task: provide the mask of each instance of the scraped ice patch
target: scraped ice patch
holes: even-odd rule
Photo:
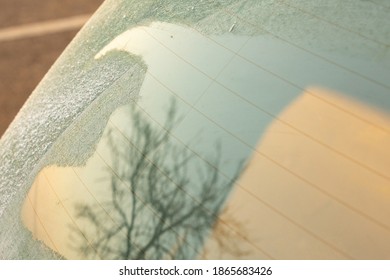
[[[188,26],[163,22],[153,22],[146,25],[136,27],[124,32],[116,37],[93,57],[97,60],[101,60],[118,52],[139,56],[148,68],[140,91],[140,98],[137,104],[153,123],[163,124],[167,114],[169,100],[174,99],[179,104],[178,109],[185,119],[170,131],[174,138],[186,143],[198,136],[202,135],[203,141],[188,145],[190,150],[202,158],[206,158],[215,151],[215,146],[209,143],[221,142],[221,166],[219,171],[223,174],[233,174],[237,163],[250,157],[262,137],[267,137],[266,130],[275,123],[284,126],[294,121],[296,114],[289,114],[289,118],[281,121],[281,115],[302,98],[303,92],[310,102],[304,102],[297,111],[302,115],[310,112],[315,115],[309,108],[322,108],[319,118],[329,119],[329,111],[340,119],[347,119],[351,125],[351,114],[357,115],[368,122],[374,123],[380,127],[378,135],[390,127],[386,111],[377,110],[379,106],[390,107],[386,90],[372,82],[361,78],[295,46],[265,35],[253,36],[233,35],[228,29],[224,35],[206,35]],[[67,157],[72,166],[79,165],[76,154],[93,155],[85,169],[92,168],[87,177],[92,188],[98,186],[93,169],[101,159],[97,150],[88,143],[91,131],[100,130],[106,122],[96,119],[95,111],[88,108],[83,114],[86,116],[67,132],[67,136],[57,141],[53,147],[55,152],[50,157],[60,162]],[[351,143],[357,132],[344,135],[337,142],[331,129],[326,129],[330,125],[316,126],[319,122],[311,114],[308,118],[298,117],[308,122],[299,121],[296,126],[308,135],[319,135],[322,145],[333,145],[335,150],[346,153],[360,162],[369,161],[361,154],[347,149],[342,143]],[[128,117],[124,118],[122,114],[114,114],[110,120],[115,123],[115,127],[122,135],[132,136],[122,132],[132,127]],[[385,173],[386,163],[378,163],[378,155],[383,153],[381,144],[378,151],[374,150],[371,164],[380,172]],[[310,83],[337,89],[343,92],[331,94],[312,88],[306,88]],[[31,225],[36,217],[30,212],[30,228],[38,238],[45,240],[46,244],[55,249],[51,242],[34,232]],[[65,233],[70,230],[66,224],[57,227],[62,228],[61,245],[70,237]],[[356,102],[347,102],[343,95],[360,101],[364,106]],[[96,103],[95,109],[106,105],[107,100]],[[291,148],[291,154],[300,153],[305,154],[303,150]],[[54,170],[65,173],[72,169],[60,167]],[[82,145],[74,145],[73,139],[81,139]],[[113,158],[109,151],[105,151],[105,156],[109,159]],[[279,137],[279,145],[283,145],[283,140],[287,137]],[[364,93],[375,91],[368,99]],[[303,174],[306,176],[312,172],[305,173],[309,168],[305,166]],[[290,164],[282,157],[280,164]],[[66,184],[58,183],[67,192]],[[63,251],[58,251],[66,256],[73,257]],[[352,119],[360,125],[360,120]],[[328,104],[337,104],[335,108]],[[110,182],[105,187],[109,190]],[[93,127],[98,124],[99,130]],[[124,80],[123,86],[129,82]],[[84,185],[78,181],[79,187]],[[45,208],[45,203],[39,206]],[[233,115],[232,112],[241,112]]]

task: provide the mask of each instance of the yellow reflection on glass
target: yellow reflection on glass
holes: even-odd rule
[[[258,250],[250,250],[247,257],[252,258],[262,257],[265,253],[268,257],[280,259],[388,259],[390,255],[390,185],[388,177],[390,162],[390,136],[387,130],[373,122],[368,122],[337,108],[332,105],[352,110],[369,119],[381,119],[381,124],[390,125],[390,117],[384,113],[347,98],[343,94],[317,87],[311,87],[292,103],[273,121],[256,147],[251,159],[235,187],[226,207],[233,210],[226,220],[233,218],[245,224],[246,230],[240,233],[240,227],[236,227],[235,233],[246,239],[242,248],[246,248],[248,243]],[[210,239],[205,248],[210,257],[221,258],[216,254],[210,254],[216,242]],[[222,258],[236,258],[227,252]],[[221,220],[226,219],[222,213]]]

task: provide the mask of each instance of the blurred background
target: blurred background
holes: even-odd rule
[[[0,136],[2,135],[30,94],[57,58],[73,38],[85,22],[105,0],[42,0],[38,1],[28,0],[0,0],[0,125]]]

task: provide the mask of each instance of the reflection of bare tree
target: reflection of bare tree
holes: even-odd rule
[[[243,225],[242,221],[237,220],[231,212],[235,211],[228,207],[225,207],[218,216],[223,219],[219,219],[214,222],[212,231],[208,239],[208,245],[202,252],[202,258],[207,259],[213,258],[224,259],[241,259],[246,257],[251,253],[248,249],[242,248],[242,244],[239,240],[247,240],[246,231]],[[225,227],[225,223],[229,223],[229,227]]]
[[[108,145],[114,158],[112,169],[108,173],[108,177],[110,189],[105,205],[77,205],[78,218],[86,225],[84,233],[78,232],[79,241],[76,246],[86,257],[93,258],[99,257],[107,259],[171,259],[190,258],[199,253],[204,238],[212,226],[231,187],[241,170],[241,164],[238,164],[236,173],[231,180],[221,177],[217,171],[220,164],[220,147],[216,145],[215,153],[210,160],[214,167],[199,162],[189,150],[182,145],[173,144],[170,138],[169,133],[177,121],[175,105],[171,105],[163,130],[159,130],[135,107],[131,108],[130,143],[130,149],[118,144],[115,135],[119,132],[111,130],[108,134]]]

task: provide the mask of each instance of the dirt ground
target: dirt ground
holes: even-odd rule
[[[0,40],[0,135],[2,135],[19,110],[33,90],[53,63],[76,34],[79,28],[72,28],[68,30],[62,30],[54,33],[20,37],[15,39],[8,39]],[[0,0],[0,33],[14,27],[23,27],[26,29],[33,24],[38,24],[55,20],[65,19],[80,15],[92,15],[96,9],[100,6],[103,0],[85,0],[81,1],[73,0],[42,0],[38,1],[24,0]]]

